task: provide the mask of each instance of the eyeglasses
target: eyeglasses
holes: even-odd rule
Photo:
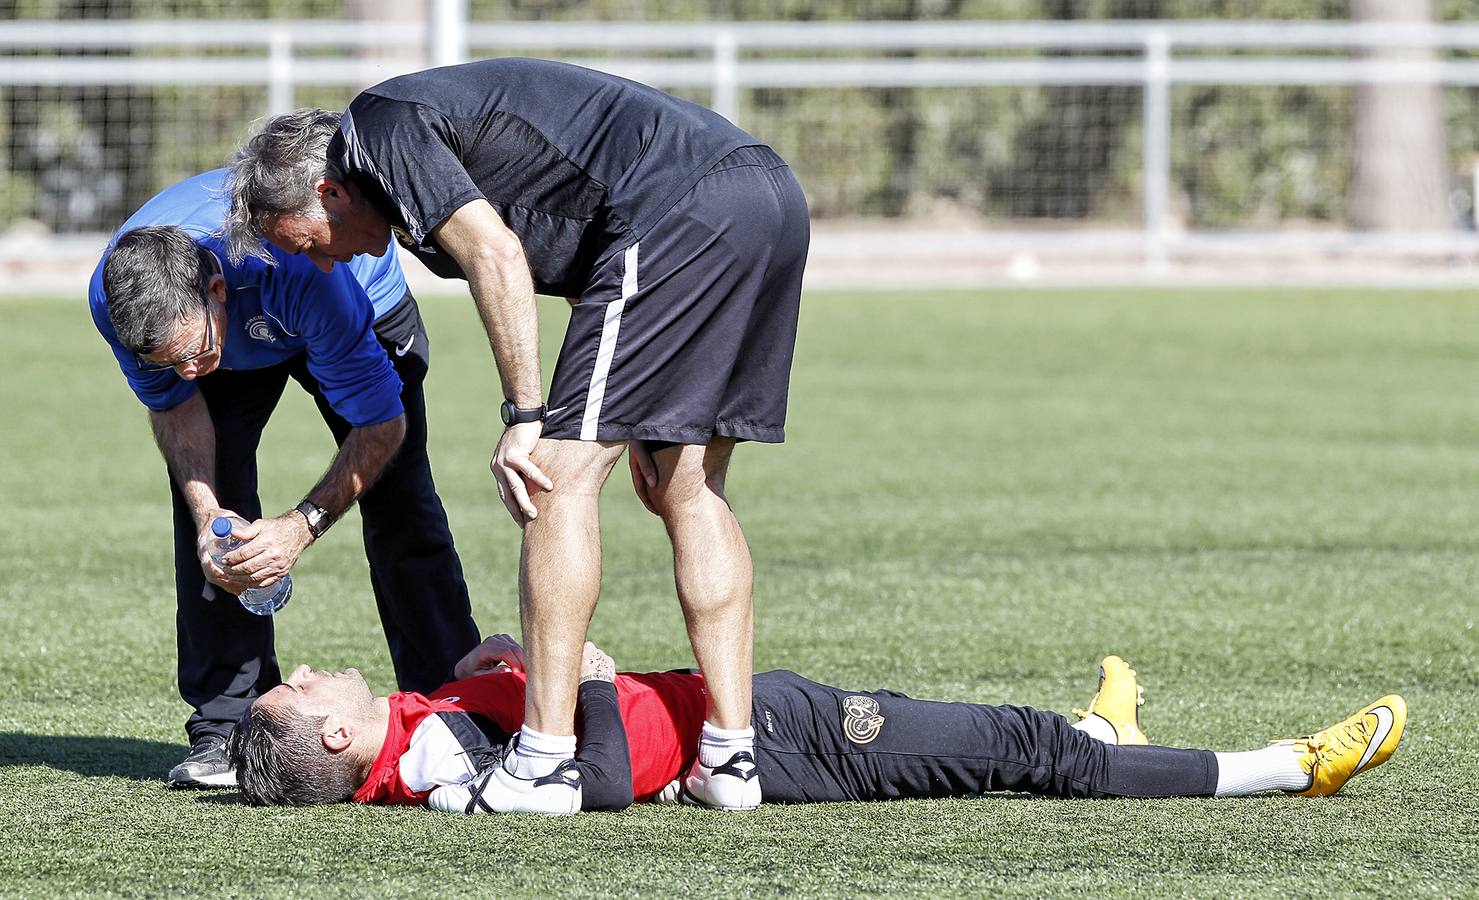
[[[202,349],[193,354],[171,362],[158,363],[147,360],[141,355],[135,354],[136,363],[139,371],[146,372],[161,371],[176,368],[208,354],[216,350],[212,322],[213,318],[208,299],[206,308],[204,345]]]

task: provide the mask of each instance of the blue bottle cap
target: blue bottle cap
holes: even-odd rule
[[[216,537],[221,538],[228,536],[231,532],[233,527],[231,520],[226,517],[216,517],[212,524],[212,532]]]

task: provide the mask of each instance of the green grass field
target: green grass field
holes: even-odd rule
[[[438,816],[421,810],[349,807],[289,811],[243,807],[233,792],[170,792],[159,779],[186,749],[174,679],[173,599],[164,472],[136,405],[77,300],[0,301],[0,455],[0,895],[249,895],[304,896],[866,894],[1474,894],[1479,845],[1479,631],[1479,326],[1472,293],[1085,291],[807,296],[785,445],[740,448],[730,490],[756,556],[757,667],[787,667],[848,688],[888,687],[931,698],[1020,703],[1065,712],[1089,698],[1098,657],[1117,651],[1137,666],[1148,695],[1143,724],[1156,742],[1241,750],[1323,726],[1388,690],[1407,696],[1412,720],[1399,754],[1336,798],[1101,802],[1005,798],[766,809],[745,817],[659,807],[559,821]],[[434,462],[485,632],[515,630],[517,531],[502,512],[486,462],[496,435],[496,378],[470,301],[446,296],[422,302],[434,342],[430,395]],[[642,670],[689,664],[660,523],[641,510],[619,470],[605,496],[605,589],[591,634],[624,668]],[[362,668],[377,689],[393,688],[353,521],[304,556],[293,602],[278,618],[280,660]],[[267,508],[290,508],[327,461],[332,444],[306,398],[292,386],[263,443],[263,495]],[[564,304],[542,303],[552,352]]]

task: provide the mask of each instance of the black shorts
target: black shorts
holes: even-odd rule
[[[706,445],[713,436],[769,442],[782,442],[803,272],[809,243],[809,217],[803,192],[785,163],[767,147],[755,146],[734,151],[718,163],[640,239],[615,248],[598,263],[586,290],[574,306],[551,386],[544,436],[553,439],[640,440]]]

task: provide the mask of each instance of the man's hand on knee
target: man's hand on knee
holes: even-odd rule
[[[657,466],[644,441],[631,439],[628,443],[628,454],[635,493],[646,509],[654,515],[661,515],[649,491],[657,487],[659,479]]]
[[[530,496],[534,490],[550,491],[554,487],[553,483],[532,460],[532,455],[542,433],[543,422],[527,422],[508,426],[500,439],[489,465],[498,486],[499,496],[514,521],[522,528],[537,517],[538,511]]]

